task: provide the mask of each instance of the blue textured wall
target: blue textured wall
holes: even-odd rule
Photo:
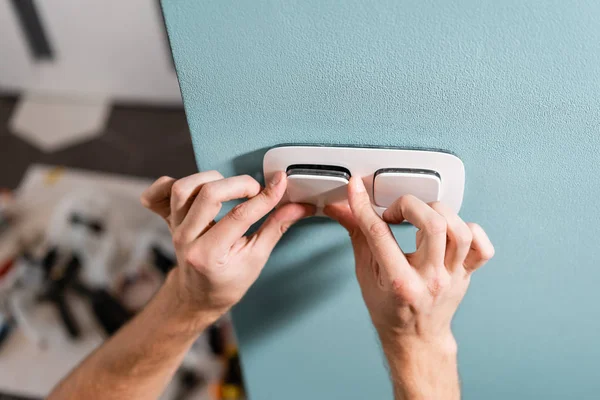
[[[164,0],[164,9],[199,167],[220,169],[225,175],[258,171],[265,148],[282,143],[329,143],[433,147],[451,150],[465,161],[467,181],[462,217],[484,225],[497,248],[497,257],[474,277],[472,286],[454,322],[460,349],[459,359],[465,399],[596,399],[600,389],[600,285],[600,214],[598,210],[600,161],[600,3],[593,1],[474,0],[470,1],[347,1],[308,0],[300,1]],[[332,223],[314,221],[293,230],[278,249],[258,282],[234,314],[241,345],[244,370],[252,399],[375,399],[392,398],[381,355],[353,276],[353,262],[344,231]],[[400,242],[410,249],[409,229],[397,230]]]

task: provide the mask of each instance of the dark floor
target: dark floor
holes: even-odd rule
[[[196,172],[196,167],[189,133],[183,108],[114,106],[104,134],[94,139],[51,153],[45,153],[9,132],[8,121],[17,99],[13,97],[0,97],[0,187],[16,188],[27,168],[31,163],[40,163],[79,168],[97,171],[153,178],[165,175],[180,177]]]
[[[15,396],[7,394],[4,394],[0,393],[0,400],[37,400],[39,399],[28,398]]]

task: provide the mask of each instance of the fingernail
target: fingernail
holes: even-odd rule
[[[281,182],[283,174],[282,172],[276,172],[273,176],[270,182],[271,187],[272,186],[275,186]]]

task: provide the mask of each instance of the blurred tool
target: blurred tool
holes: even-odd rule
[[[211,350],[213,354],[220,357],[225,355],[226,341],[224,334],[222,331],[219,321],[208,328],[208,342]]]
[[[238,353],[237,350],[232,350],[226,359],[226,369],[221,388],[221,400],[240,400],[244,398],[244,393],[242,376]]]
[[[118,258],[121,249],[119,245],[121,242],[118,210],[111,206],[111,199],[103,192],[90,188],[82,188],[65,196],[58,204],[52,214],[46,233],[46,239],[49,246],[57,248],[60,254],[77,254],[82,266],[79,277],[83,282],[94,287],[109,287],[116,275],[121,264]]]
[[[81,332],[79,326],[75,320],[66,298],[66,291],[75,278],[81,267],[80,259],[75,255],[72,255],[70,259],[65,263],[57,264],[58,253],[56,248],[51,248],[42,261],[41,265],[46,274],[46,288],[39,297],[41,301],[50,301],[56,308],[67,332],[71,338],[78,338]]]
[[[5,313],[1,312],[0,313],[0,349],[1,351],[3,345],[6,341],[10,335],[13,329],[14,325],[14,321],[9,318]]]
[[[40,349],[45,349],[48,344],[48,339],[45,330],[41,327],[39,327],[32,315],[32,306],[36,303],[37,297],[36,293],[24,288],[18,288],[12,292],[11,296],[7,300],[9,310],[11,314],[15,326],[18,326],[28,340],[34,344]]]
[[[109,336],[113,334],[131,318],[132,314],[114,297],[104,288],[92,288],[88,287],[81,282],[75,282],[74,287],[78,293],[86,298],[91,304],[93,312],[98,322]]]
[[[182,367],[178,371],[176,377],[178,384],[178,390],[172,400],[185,400],[189,398],[198,388],[206,384],[206,378],[198,371],[194,369]]]
[[[221,359],[223,364],[224,369],[220,383],[217,389],[217,398],[224,400],[240,400],[245,399],[245,393],[240,363],[231,320],[229,316],[225,315],[208,329],[208,343],[212,353]]]
[[[73,225],[79,225],[88,228],[92,233],[98,235],[104,232],[104,226],[101,220],[93,219],[88,219],[84,216],[81,215],[74,211],[70,216],[69,222]]]
[[[33,267],[30,262],[21,252],[27,253],[40,244],[40,234],[35,234],[26,239],[21,238],[14,252],[0,267],[0,309],[12,328],[19,326],[27,339],[41,348],[45,347],[46,341],[45,332],[37,326],[31,314],[31,308],[37,299],[37,294],[42,286],[44,280],[42,272],[38,267]]]
[[[107,334],[111,335],[130,319],[131,313],[110,293],[109,289],[118,267],[117,256],[119,249],[117,244],[118,228],[110,199],[103,193],[90,188],[79,190],[68,195],[60,202],[53,213],[47,232],[47,239],[51,247],[41,264],[46,273],[47,282],[43,298],[55,304],[71,337],[75,338],[79,336],[79,329],[68,306],[68,293],[76,294],[90,303],[95,318]]]
[[[112,334],[128,321],[131,315],[120,302],[103,287],[93,287],[83,282],[80,278],[80,272],[82,268],[80,258],[77,254],[61,255],[56,247],[51,247],[38,263],[45,275],[45,282],[39,298],[42,301],[47,301],[54,305],[69,336],[74,339],[80,337],[81,331],[68,302],[68,293],[78,294],[85,300],[90,302],[93,313],[97,321],[108,335]]]
[[[157,244],[153,244],[151,247],[152,256],[153,256],[154,265],[162,274],[166,276],[171,269],[177,264],[175,258]]]

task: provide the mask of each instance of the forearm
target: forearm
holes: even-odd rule
[[[415,338],[391,339],[382,339],[382,344],[389,366],[394,389],[394,396],[396,400],[423,400],[427,399],[460,400],[460,390],[457,366],[457,353],[455,340],[451,336],[439,341],[427,341]]]
[[[50,400],[81,398],[92,395],[94,399],[145,399],[158,398],[174,374],[186,353],[201,332],[216,319],[218,315],[212,315],[188,309],[177,297],[177,268],[171,272],[162,288],[143,311],[92,354],[53,390],[49,397]]]

